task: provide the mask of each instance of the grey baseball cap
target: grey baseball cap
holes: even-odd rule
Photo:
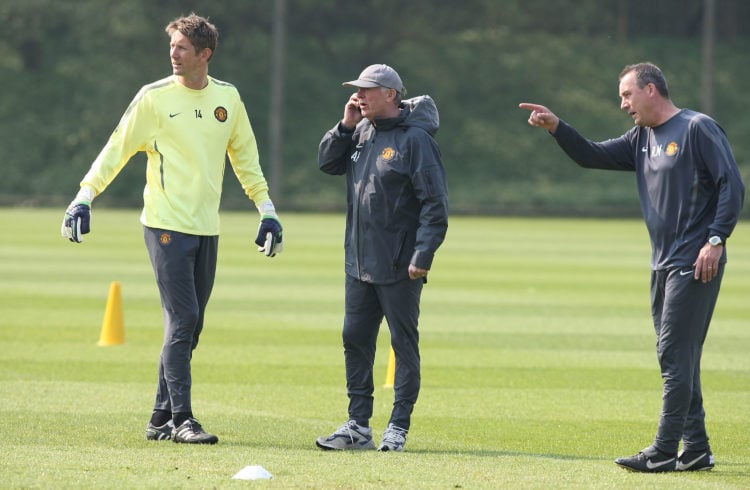
[[[397,72],[389,66],[384,64],[374,64],[365,68],[356,80],[345,82],[341,85],[346,86],[362,88],[382,87],[392,89],[394,89],[402,95],[405,95],[406,91],[401,79]]]

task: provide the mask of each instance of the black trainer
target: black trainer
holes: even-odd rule
[[[146,440],[170,440],[172,436],[172,432],[174,427],[172,419],[167,422],[161,426],[154,426],[150,421],[148,424],[146,430]]]
[[[707,471],[712,469],[715,464],[714,456],[710,450],[703,451],[683,451],[678,458],[676,468],[677,471]]]
[[[663,453],[652,446],[644,449],[634,456],[625,458],[619,458],[615,460],[616,464],[630,471],[645,472],[662,472],[675,471],[677,466],[677,455],[673,454]]]
[[[214,444],[218,442],[218,436],[205,432],[200,424],[196,419],[191,417],[189,418],[178,427],[174,428],[171,435],[173,442],[178,443],[205,444]]]

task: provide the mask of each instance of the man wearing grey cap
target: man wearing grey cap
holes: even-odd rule
[[[433,100],[426,95],[404,100],[406,91],[398,73],[386,64],[367,66],[357,79],[342,85],[358,89],[345,104],[343,119],[324,135],[319,147],[318,164],[323,172],[333,175],[345,175],[347,180],[347,213],[345,239],[345,310],[343,334],[349,420],[329,436],[316,439],[317,447],[335,450],[376,449],[369,423],[373,413],[373,370],[378,332],[383,318],[387,321],[396,362],[393,410],[378,449],[382,451],[402,451],[410,425],[412,412],[420,390],[420,363],[418,323],[421,293],[435,254],[447,233],[448,210],[447,186],[439,149],[434,137],[439,125],[438,111]]]

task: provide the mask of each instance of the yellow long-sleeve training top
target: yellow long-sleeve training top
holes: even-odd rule
[[[90,186],[99,194],[109,185],[136,152],[144,151],[147,155],[147,177],[141,221],[146,226],[199,235],[218,235],[220,230],[219,208],[227,154],[236,175],[248,197],[257,205],[269,200],[267,183],[261,170],[255,137],[245,107],[237,90],[233,85],[209,77],[207,86],[200,90],[189,89],[180,83],[174,75],[142,87],[131,103],[104,147],[81,182],[81,186]]]

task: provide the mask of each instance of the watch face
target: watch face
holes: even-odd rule
[[[721,244],[722,242],[722,240],[717,236],[712,236],[709,240],[709,242],[710,244],[715,246]]]

